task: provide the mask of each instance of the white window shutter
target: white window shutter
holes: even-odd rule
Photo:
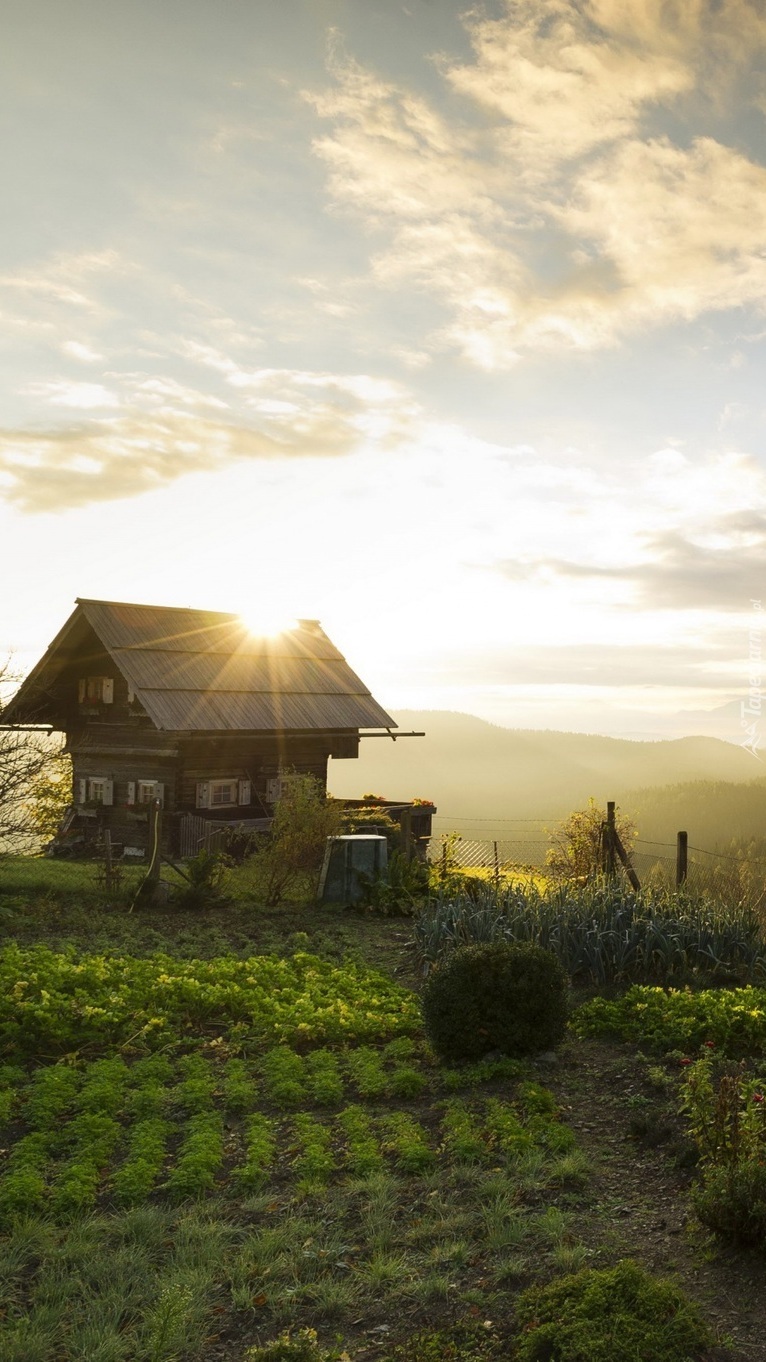
[[[242,806],[251,804],[251,782],[248,778],[238,781],[238,803]]]
[[[133,781],[127,783],[127,805],[135,805],[136,797],[136,783]]]
[[[114,784],[113,780],[108,778],[104,780],[103,799],[102,803],[106,806],[113,806],[113,796]]]
[[[209,808],[209,782],[204,781],[197,783],[196,790],[196,808]]]
[[[165,799],[165,787],[164,783],[158,782],[154,782],[154,798],[160,801],[160,805],[164,807]]]
[[[113,678],[108,677],[103,678],[102,693],[102,699],[104,703],[113,703],[114,695],[114,682]]]
[[[79,793],[78,798],[81,805],[87,803],[87,782],[85,778],[80,778],[78,781],[78,787]]]
[[[87,683],[85,678],[80,678],[78,681],[78,703],[83,704],[86,698],[86,689]]]

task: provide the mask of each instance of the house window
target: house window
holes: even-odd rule
[[[113,779],[105,777],[89,777],[79,778],[79,804],[99,804],[110,807],[113,803]]]
[[[164,804],[164,785],[159,782],[151,780],[139,780],[137,783],[137,789],[136,800],[138,804],[149,804],[158,799]]]
[[[234,778],[225,780],[211,781],[209,788],[209,807],[224,807],[238,804],[238,782]]]
[[[92,704],[113,703],[114,689],[114,682],[112,677],[88,677],[81,678],[78,684],[78,695],[79,703]]]
[[[240,805],[250,805],[252,797],[252,788],[250,779],[242,779],[231,777],[218,780],[202,781],[196,784],[196,808],[222,808]]]
[[[275,804],[285,796],[291,783],[300,778],[295,774],[286,775],[280,772],[280,774],[267,780],[266,785],[266,799],[267,803]]]

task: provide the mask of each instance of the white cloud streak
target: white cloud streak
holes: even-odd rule
[[[188,473],[211,471],[241,460],[336,458],[370,446],[383,453],[409,438],[418,426],[418,408],[402,387],[364,374],[347,375],[271,369],[244,373],[233,362],[223,368],[234,388],[248,388],[243,404],[225,420],[226,403],[166,378],[119,374],[126,394],[125,414],[61,428],[0,431],[0,485],[8,501],[27,511],[48,511],[137,495],[169,483]],[[48,384],[40,395],[53,404],[84,408],[119,405],[99,384]],[[201,361],[220,367],[225,357],[205,350]]]

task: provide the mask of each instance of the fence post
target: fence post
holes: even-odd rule
[[[104,881],[106,892],[111,893],[115,886],[114,879],[114,871],[110,830],[108,828],[104,830]]]
[[[604,829],[604,872],[608,878],[613,879],[616,874],[616,838],[615,801],[607,801],[607,817]]]
[[[160,801],[155,798],[149,808],[149,854],[150,858],[146,878],[147,885],[155,886],[159,883],[161,860],[162,813]]]
[[[686,880],[688,867],[688,833],[680,830],[677,834],[676,877],[676,887],[680,887]]]
[[[498,850],[498,844],[496,839],[493,843],[494,867],[494,877],[496,884],[499,884],[500,874]]]
[[[403,855],[407,861],[411,860],[413,855],[412,834],[412,813],[411,808],[404,808],[401,813],[400,818],[400,840],[401,850]]]

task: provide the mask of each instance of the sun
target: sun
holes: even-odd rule
[[[273,611],[253,609],[240,612],[239,617],[249,633],[256,637],[275,637],[283,633],[289,632],[299,627],[296,619]]]

